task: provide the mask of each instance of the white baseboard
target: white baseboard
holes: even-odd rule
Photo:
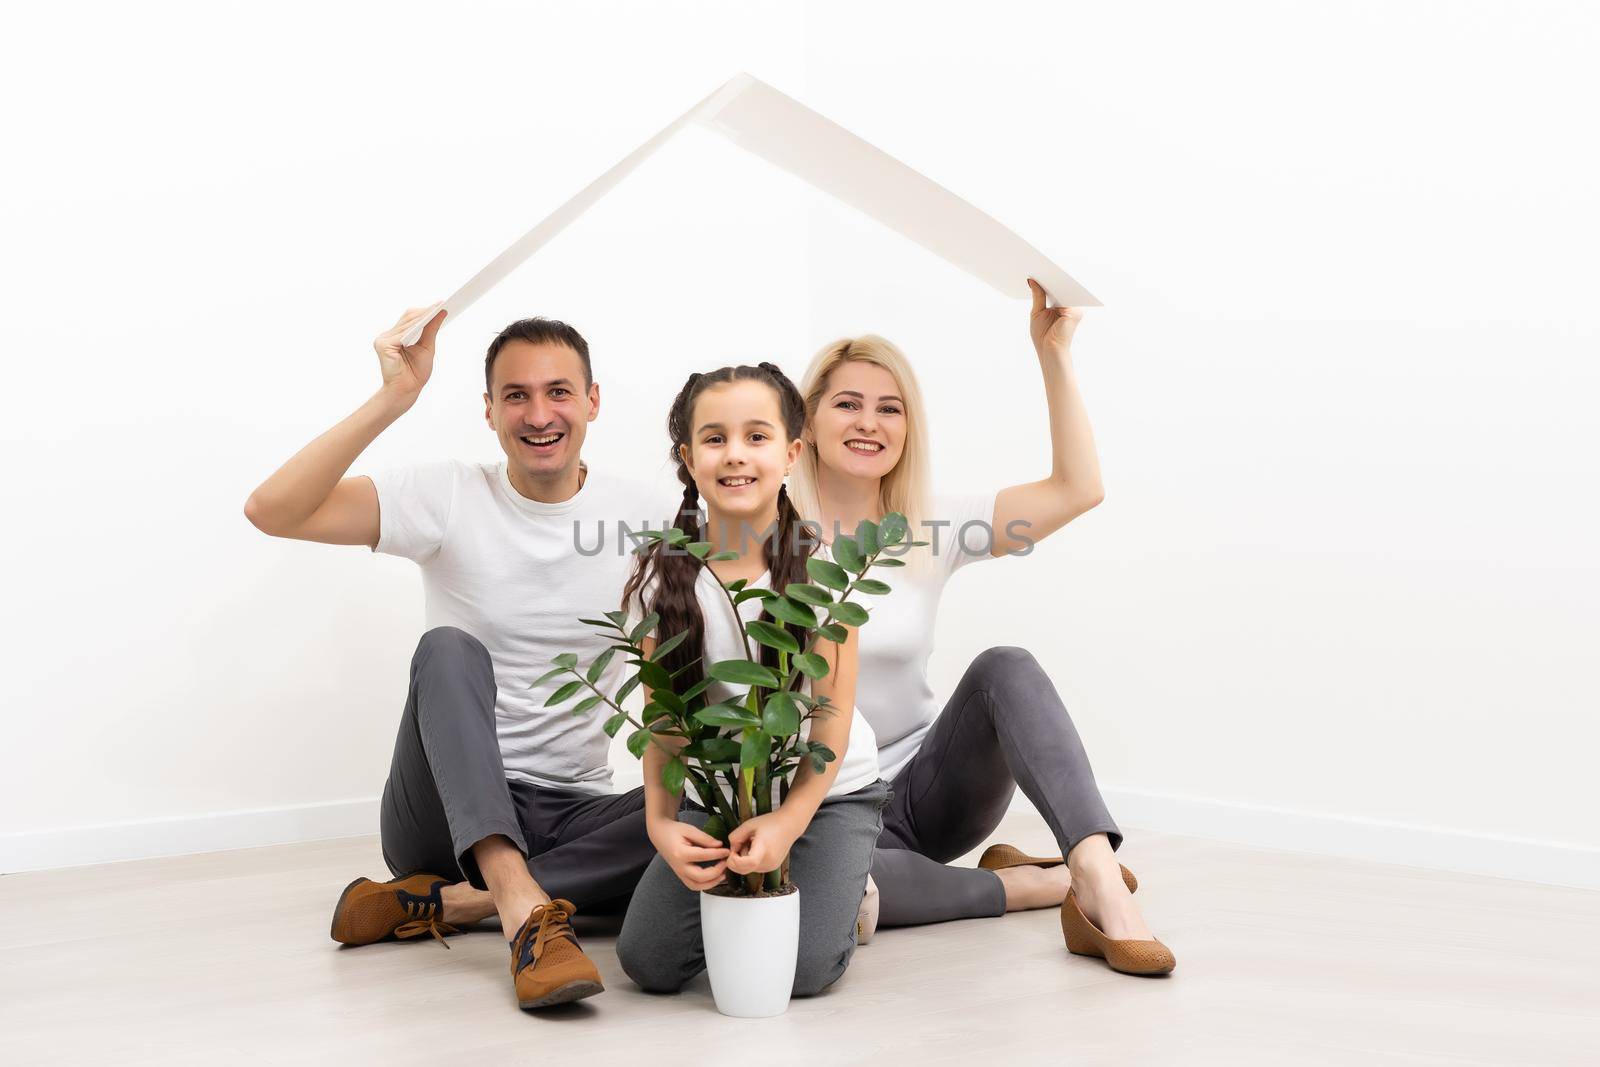
[[[1600,848],[1497,835],[1456,831],[1430,826],[1161,793],[1133,788],[1102,788],[1102,794],[1120,826],[1267,848],[1589,889],[1600,889]],[[1019,790],[1013,801],[1013,810],[1034,810]]]
[[[379,800],[373,798],[114,823],[0,835],[0,874],[309,841],[377,833]]]
[[[1600,849],[1553,842],[1447,830],[1433,827],[1121,788],[1102,790],[1119,823],[1127,827],[1268,848],[1600,890]],[[114,823],[0,835],[0,874],[373,834],[378,829],[378,798]],[[621,790],[637,785],[637,775],[625,775],[620,767],[615,787]],[[1032,810],[1019,791],[1012,808]]]

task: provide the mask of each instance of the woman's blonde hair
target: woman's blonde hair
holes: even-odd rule
[[[884,514],[895,511],[905,515],[911,526],[907,540],[917,540],[930,506],[929,472],[930,461],[925,409],[914,372],[907,358],[893,343],[874,334],[842,339],[823,347],[813,358],[799,387],[804,400],[807,427],[812,426],[833,370],[847,362],[863,362],[881,367],[893,377],[906,414],[907,430],[900,459],[880,483],[879,501]],[[790,481],[790,494],[801,516],[815,522],[822,521],[818,493],[817,451],[814,441],[808,443],[794,467]],[[907,563],[915,566],[925,553],[915,552],[907,555]],[[833,531],[824,531],[830,539]]]

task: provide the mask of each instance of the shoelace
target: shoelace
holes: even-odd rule
[[[442,935],[459,933],[458,929],[450,924],[443,922],[439,917],[442,911],[441,906],[431,900],[410,900],[403,903],[408,921],[395,928],[395,936],[402,939],[420,935],[425,932],[429,933],[447,949],[451,948]]]
[[[541,957],[548,942],[557,937],[566,937],[576,942],[569,920],[576,910],[572,903],[564,899],[557,899],[543,905],[537,930],[532,940],[530,962],[535,962]],[[513,957],[513,974],[517,970],[528,947],[528,935],[534,931],[531,913],[529,920],[525,921],[518,940],[517,949]]]

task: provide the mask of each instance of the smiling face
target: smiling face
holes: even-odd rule
[[[534,343],[518,339],[506,342],[493,363],[490,393],[485,394],[487,423],[494,429],[507,458],[514,484],[542,485],[575,478],[588,423],[597,416],[599,407],[599,384],[584,385],[584,366],[580,355],[567,345],[547,342]]]
[[[806,432],[808,440],[816,446],[818,463],[836,473],[861,479],[880,479],[894,469],[902,454],[908,430],[906,406],[893,375],[881,365],[852,359],[837,365],[829,375]]]
[[[689,443],[679,446],[679,454],[693,478],[710,517],[748,523],[757,534],[775,519],[777,495],[784,478],[803,447],[800,441],[787,439],[778,393],[765,382],[746,379],[709,386],[696,399],[689,419]]]

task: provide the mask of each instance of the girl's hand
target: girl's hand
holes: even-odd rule
[[[674,820],[649,824],[649,837],[659,853],[686,887],[697,892],[710,889],[722,881],[727,865],[729,850],[716,839],[693,825]],[[714,860],[719,861],[709,867],[701,867],[700,863]]]
[[[1041,356],[1059,355],[1067,351],[1082,315],[1082,309],[1064,307],[1046,308],[1046,292],[1036,281],[1030,278],[1028,283],[1033,295],[1033,300],[1030,321],[1030,332],[1035,348]]]
[[[742,823],[731,832],[729,839],[732,852],[727,859],[727,868],[737,874],[766,873],[779,867],[804,829],[779,812],[756,816]]]

